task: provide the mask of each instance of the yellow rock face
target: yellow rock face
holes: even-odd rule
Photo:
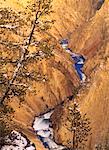
[[[84,70],[91,82],[89,87],[85,86],[86,90],[83,89],[84,93],[80,92],[80,97],[77,99],[80,103],[82,113],[87,113],[91,120],[92,126],[92,136],[89,138],[88,149],[89,150],[93,149],[95,144],[97,144],[104,140],[108,131],[109,110],[108,105],[109,101],[108,97],[109,77],[109,62],[108,58],[109,54],[109,4],[108,0],[104,3],[101,9],[96,11],[97,1],[89,0],[74,0],[76,1],[68,0],[53,0],[53,9],[55,13],[51,14],[48,18],[56,20],[53,26],[49,31],[54,38],[58,45],[54,51],[54,56],[47,60],[45,59],[35,65],[36,69],[40,70],[41,73],[46,74],[48,78],[48,82],[33,82],[32,87],[36,92],[34,93],[28,92],[26,96],[26,101],[19,108],[19,103],[17,99],[13,99],[11,105],[15,110],[15,115],[14,119],[17,125],[20,126],[21,131],[25,133],[31,141],[32,141],[36,144],[37,150],[44,150],[44,149],[40,142],[36,138],[31,128],[33,120],[35,115],[45,111],[50,108],[54,107],[61,102],[71,95],[74,88],[78,86],[79,80],[75,71],[72,66],[73,64],[70,59],[68,55],[64,52],[58,44],[58,41],[63,38],[68,38],[70,43],[69,45],[73,50],[86,56],[87,59]],[[24,10],[27,4],[28,0],[7,0],[0,2],[1,7],[10,7],[17,11]],[[58,129],[56,128],[55,135],[56,140],[65,143],[65,136],[63,131],[67,132],[66,131],[59,117],[58,120],[60,122],[56,122]],[[63,117],[66,117],[66,113],[62,109]],[[70,133],[66,133],[68,137]],[[13,39],[16,39],[13,35]],[[69,105],[68,103],[64,105]]]
[[[96,12],[96,13],[84,26],[84,27],[81,31],[77,33],[78,35],[75,40],[76,41],[75,48],[78,49],[78,52],[83,54],[86,56],[87,60],[85,67],[85,72],[86,72],[89,79],[89,83],[86,84],[80,91],[76,99],[75,99],[80,105],[80,109],[83,114],[87,114],[91,121],[92,133],[88,140],[86,149],[89,150],[94,150],[96,146],[100,144],[104,145],[107,139],[108,142],[109,134],[109,127],[108,123],[109,119],[109,107],[108,103],[109,103],[108,93],[109,83],[108,85],[109,77],[109,63],[108,59],[109,53],[108,48],[109,50],[109,33],[108,35],[109,29],[109,13],[107,13],[109,10],[109,2],[105,0],[105,2],[100,10]],[[56,141],[58,141],[66,144],[68,139],[72,136],[67,132],[64,123],[61,117],[58,117],[59,124],[56,124],[55,129],[55,134]],[[65,108],[61,108],[62,115],[66,122],[67,115],[66,106],[71,105],[71,101],[70,103],[65,104]],[[57,119],[55,113],[53,117]],[[73,45],[75,43],[72,43],[72,47]],[[66,134],[68,136],[63,136]]]

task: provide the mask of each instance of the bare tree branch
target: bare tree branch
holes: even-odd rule
[[[14,83],[11,85],[20,86],[28,87],[28,85],[26,84],[21,84],[23,83],[20,84]]]
[[[12,44],[14,46],[19,46],[23,44],[21,43],[13,43],[6,41],[4,41],[0,40],[0,44],[7,45]]]

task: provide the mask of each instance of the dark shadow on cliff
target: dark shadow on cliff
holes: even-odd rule
[[[97,10],[101,9],[102,6],[105,1],[106,0],[98,0],[98,2],[96,8]]]

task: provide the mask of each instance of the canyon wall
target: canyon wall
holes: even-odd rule
[[[54,107],[59,104],[63,101],[68,97],[72,95],[72,91],[79,86],[79,80],[76,72],[73,67],[73,63],[70,58],[60,46],[58,41],[64,38],[68,38],[69,42],[69,46],[71,47],[72,51],[77,52],[83,54],[86,58],[86,63],[84,67],[84,72],[86,73],[88,80],[85,87],[80,91],[80,96],[76,99],[80,104],[80,108],[83,113],[87,113],[92,123],[92,135],[89,139],[88,148],[93,149],[94,145],[99,143],[103,138],[104,140],[108,129],[108,81],[108,59],[109,21],[109,4],[108,0],[106,0],[101,9],[97,10],[98,0],[74,0],[76,1],[68,0],[53,0],[53,7],[54,13],[49,16],[50,19],[56,20],[53,26],[49,31],[54,40],[57,45],[53,52],[55,56],[53,56],[48,59],[44,59],[36,64],[34,64],[34,68],[47,77],[47,81],[36,82],[31,86],[35,89],[35,93],[28,92],[26,96],[26,101],[19,106],[19,101],[15,98],[10,102],[15,110],[15,115],[14,119],[16,123],[16,128],[19,127],[22,132],[23,132],[36,144],[37,150],[42,150],[44,149],[40,142],[36,138],[34,134],[31,126],[35,115],[42,113]],[[56,119],[54,119],[55,129],[55,140],[61,143],[65,143],[65,138],[66,138],[63,134],[63,124],[60,117],[57,112],[53,114]],[[19,2],[9,0],[1,2],[1,7],[5,7],[9,6],[15,10],[24,10],[26,5],[27,5],[26,0],[24,2],[23,0]],[[66,117],[65,112],[60,106],[57,111],[65,117]],[[66,105],[71,105],[66,103],[64,106],[66,109]],[[100,123],[101,127],[99,129],[98,127]],[[64,128],[65,132],[67,130]]]
[[[82,114],[86,113],[91,122],[92,134],[93,135],[89,136],[86,148],[87,150],[94,149],[99,145],[101,144],[103,146],[107,142],[108,144],[109,132],[109,125],[108,120],[109,122],[108,111],[109,107],[108,106],[109,101],[108,90],[109,84],[108,86],[109,66],[109,62],[108,57],[109,52],[108,50],[109,36],[108,31],[109,33],[109,2],[107,1],[106,0],[100,10],[96,11],[95,15],[87,22],[82,30],[83,31],[78,32],[78,38],[75,39],[76,43],[71,43],[72,47],[75,46],[76,51],[77,51],[85,56],[87,60],[85,65],[84,70],[87,75],[88,80],[85,86],[82,87],[79,93],[75,99],[74,100],[78,102],[81,110]],[[68,130],[66,129],[65,124],[67,117],[67,112],[66,108],[72,104],[72,102],[67,102],[64,107],[60,108],[59,108],[61,112],[59,112],[60,116],[56,117],[56,115],[52,117],[56,119],[55,119],[59,121],[59,124],[56,124],[55,121],[53,122],[55,130],[55,135],[56,141],[66,144],[70,136],[71,136]]]

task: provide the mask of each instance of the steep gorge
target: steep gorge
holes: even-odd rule
[[[108,44],[109,40],[108,29],[109,20],[108,22],[109,17],[108,13],[109,9],[109,2],[105,0],[105,2],[99,11],[96,12],[95,16],[92,17],[82,30],[82,32],[78,32],[78,37],[76,40],[76,45],[75,43],[72,44],[72,48],[74,44],[75,44],[76,51],[86,56],[87,60],[85,67],[85,73],[86,73],[89,80],[85,87],[82,88],[79,93],[75,99],[78,103],[79,103],[81,112],[84,114],[86,113],[91,120],[92,134],[89,138],[88,140],[86,150],[92,149],[93,150],[97,146],[101,144],[102,146],[105,145],[106,139],[108,144],[108,142],[109,134],[108,136],[109,131],[108,120],[109,122],[108,111],[108,105],[109,101],[108,94],[108,78],[109,74],[108,69]],[[56,141],[60,141],[65,144],[68,139],[70,136],[63,138],[65,134],[69,134],[67,130],[67,133],[65,128],[63,120],[61,118],[62,116],[58,116],[58,118],[54,118],[60,122],[56,125],[54,121],[56,132]],[[63,118],[67,118],[66,106],[71,105],[71,101],[70,103],[65,104],[65,108],[59,108],[61,112],[62,111]],[[57,135],[57,131],[58,129],[58,133]],[[61,114],[60,111],[59,114]]]
[[[55,42],[57,43],[57,47],[54,51],[54,56],[47,60],[45,59],[41,61],[34,67],[42,73],[48,77],[48,81],[44,82],[39,82],[34,84],[34,89],[36,90],[36,94],[29,92],[26,97],[26,101],[19,108],[19,102],[14,98],[11,104],[15,110],[15,118],[16,126],[20,126],[21,131],[24,133],[36,144],[37,150],[43,150],[44,148],[36,138],[31,127],[33,122],[34,116],[46,111],[49,109],[54,107],[64,101],[67,97],[72,95],[72,91],[79,85],[79,80],[75,71],[72,66],[73,65],[68,54],[65,53],[63,49],[58,45],[59,41],[63,38],[68,38],[70,43],[70,47],[76,52],[83,54],[87,59],[84,70],[90,80],[89,87],[84,87],[84,93],[80,92],[80,97],[77,98],[80,103],[81,112],[88,114],[89,118],[91,118],[93,133],[88,145],[90,145],[89,149],[93,149],[94,145],[101,142],[101,140],[105,138],[108,128],[108,124],[107,120],[109,120],[108,115],[108,46],[109,34],[108,36],[109,28],[109,4],[108,0],[104,3],[100,10],[96,10],[97,0],[77,0],[73,1],[69,0],[53,0],[53,9],[55,13],[49,17],[56,20],[53,26],[49,31],[51,35],[55,38]],[[58,118],[57,113],[58,112],[54,113],[55,119],[57,125],[59,124],[60,130],[56,128],[55,135],[56,141],[60,141],[60,143],[64,141],[66,137],[63,136],[63,132],[60,118]],[[13,0],[10,6],[14,9],[22,9],[26,5],[25,1],[17,2]],[[6,2],[0,3],[4,6],[8,6],[11,0],[7,0]],[[59,107],[59,113],[62,113],[60,106]],[[98,129],[99,124],[101,124],[101,128]],[[104,130],[101,135],[99,133]]]

